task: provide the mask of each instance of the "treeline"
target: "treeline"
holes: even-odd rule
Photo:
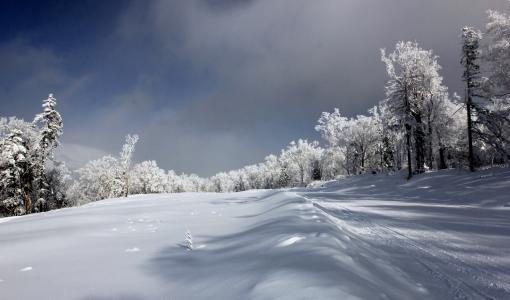
[[[322,113],[315,128],[325,141],[325,147],[320,147],[318,142],[303,140],[292,142],[278,155],[268,155],[263,162],[236,170],[219,173],[209,178],[177,173],[160,169],[155,161],[146,161],[132,165],[132,155],[139,137],[129,135],[118,157],[108,156],[90,162],[76,172],[74,181],[64,164],[53,159],[53,152],[62,133],[62,121],[55,107],[55,99],[51,96],[43,103],[44,111],[29,123],[13,118],[0,120],[0,215],[13,215],[34,212],[138,193],[223,192],[303,186],[315,180],[331,180],[340,176],[364,173],[391,172],[405,169],[408,178],[425,171],[449,168],[463,168],[474,170],[478,167],[509,162],[510,153],[510,15],[489,10],[489,20],[483,33],[469,27],[462,29],[459,61],[464,69],[462,77],[465,83],[465,91],[462,98],[456,94],[451,95],[444,84],[438,59],[431,50],[422,49],[417,42],[399,42],[391,52],[381,49],[381,58],[387,72],[386,96],[378,105],[368,110],[368,114],[349,118],[342,115],[339,109]]]

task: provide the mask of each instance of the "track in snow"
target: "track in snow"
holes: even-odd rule
[[[427,243],[411,237],[395,227],[391,227],[383,222],[376,222],[359,212],[337,202],[323,201],[309,196],[305,193],[297,194],[309,201],[329,219],[355,242],[359,242],[362,251],[370,251],[371,255],[380,255],[379,251],[371,251],[375,247],[380,248],[381,244],[385,245],[385,259],[396,259],[393,253],[402,253],[407,260],[413,261],[421,267],[423,273],[428,275],[445,289],[449,297],[456,299],[510,299],[510,283],[492,273],[468,263],[459,257],[444,250],[431,243]],[[438,240],[448,243],[449,238],[446,234],[436,231],[434,234]],[[434,230],[423,225],[413,224],[415,230],[430,231]],[[406,272],[407,267],[399,258],[395,262]],[[499,271],[508,273],[508,269]]]

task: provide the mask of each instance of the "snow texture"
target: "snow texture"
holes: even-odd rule
[[[407,182],[402,175],[365,175],[324,183],[322,187],[306,189],[266,190],[219,194],[210,193],[155,194],[100,201],[83,206],[14,218],[0,224],[0,298],[5,299],[510,299],[510,168],[495,168],[471,174],[452,170],[422,174]],[[188,251],[182,247],[183,234],[188,229],[192,232],[196,250]]]

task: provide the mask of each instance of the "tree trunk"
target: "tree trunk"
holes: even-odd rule
[[[419,173],[424,173],[425,155],[424,151],[425,145],[425,135],[423,130],[423,126],[421,118],[421,115],[418,114],[414,116],[417,124],[416,123],[415,136],[415,141],[416,163],[416,172]]]
[[[439,169],[445,169],[447,168],[445,158],[445,149],[443,145],[441,145],[439,149]]]
[[[472,101],[469,87],[468,90],[467,94],[468,92],[467,106],[466,104],[467,110],[467,120],[468,140],[469,161],[469,169],[472,173],[475,169],[474,168],[474,159],[473,146],[472,131],[471,106]]]
[[[124,197],[128,197],[129,191],[129,176],[127,175],[125,175],[125,179],[124,194],[123,192],[124,196]]]
[[[408,171],[408,175],[407,179],[409,180],[411,179],[413,175],[412,168],[411,146],[411,126],[408,124],[405,125],[406,129],[406,147],[407,153]]]
[[[364,172],[365,170],[365,151],[363,147],[361,147],[361,172]]]
[[[428,151],[427,155],[429,168],[432,168],[433,166],[433,138],[432,140],[433,133],[431,121],[429,115],[428,120]]]
[[[27,193],[25,191],[23,195],[23,200],[24,204],[25,214],[30,214],[32,211],[32,207],[31,200]]]

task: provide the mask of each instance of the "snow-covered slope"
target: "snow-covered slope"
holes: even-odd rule
[[[11,219],[2,219],[0,225],[0,299],[439,299],[510,299],[510,169],[496,168],[471,174],[449,171],[424,174],[407,183],[399,176],[369,175],[353,177],[318,188],[274,191],[253,191],[231,194],[199,194],[144,195],[121,199],[111,199],[79,207]],[[187,228],[192,232],[194,250],[190,251],[183,246]]]

